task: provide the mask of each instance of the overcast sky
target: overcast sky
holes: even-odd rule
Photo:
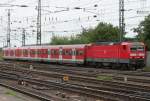
[[[113,24],[114,26],[118,26],[119,24],[119,11],[118,13],[119,0],[41,0],[42,2],[42,43],[49,43],[52,36],[52,32],[53,33],[58,36],[69,36],[79,34],[82,30],[83,28],[87,28],[86,29],[95,27],[99,22],[104,22]],[[0,40],[0,47],[2,47],[4,43],[5,44],[6,44],[7,24],[7,9],[11,9],[11,46],[15,46],[13,45],[19,46],[21,45],[22,29],[25,28],[26,32],[26,44],[35,44],[36,42],[36,26],[37,12],[36,7],[37,9],[38,0],[1,0],[0,3],[0,31],[1,35]],[[126,36],[132,37],[136,35],[136,34],[131,31],[132,28],[137,27],[137,26],[144,18],[144,17],[150,13],[150,0],[125,0],[125,15],[126,31],[128,32]],[[15,6],[11,7],[5,7],[8,6],[3,4],[18,5],[26,5],[29,7],[23,8]],[[139,14],[137,11],[146,11],[146,13]],[[74,7],[77,7],[84,8],[79,10],[74,9]],[[94,6],[97,5],[97,7]]]

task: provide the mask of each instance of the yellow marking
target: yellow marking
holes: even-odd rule
[[[64,75],[63,78],[64,81],[69,81],[69,76],[68,75]]]

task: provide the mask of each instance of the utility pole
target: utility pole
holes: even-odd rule
[[[38,10],[37,23],[37,45],[41,45],[41,0],[38,0]]]
[[[124,0],[119,0],[119,27],[120,31],[120,35],[119,39],[121,43],[123,39],[123,35],[125,34],[125,24],[124,19],[125,21],[124,14],[124,10],[125,12],[124,7]]]
[[[10,25],[10,9],[8,9],[8,19],[7,32],[7,47],[10,47],[10,30],[11,32]]]
[[[23,27],[22,39],[22,46],[25,46],[25,29]]]

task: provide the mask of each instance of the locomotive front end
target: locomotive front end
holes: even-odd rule
[[[145,66],[146,56],[146,52],[145,45],[143,43],[137,42],[136,43],[132,43],[129,47],[129,51],[130,65],[134,66],[137,70],[138,69],[141,68]]]

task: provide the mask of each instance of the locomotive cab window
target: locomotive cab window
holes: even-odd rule
[[[132,52],[137,50],[137,47],[135,46],[131,47],[130,49]]]
[[[133,46],[129,49],[133,52],[136,51],[144,51],[144,47],[142,46]]]
[[[144,51],[144,47],[143,46],[139,46],[137,50],[140,51]]]

